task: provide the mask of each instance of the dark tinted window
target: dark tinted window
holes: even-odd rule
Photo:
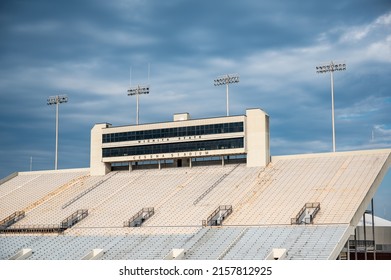
[[[129,141],[143,140],[163,138],[181,137],[188,136],[204,135],[213,134],[229,133],[238,132],[243,132],[243,122],[233,122],[235,123],[216,124],[196,126],[183,127],[164,129],[160,129],[140,131],[123,132],[119,133],[103,134],[102,143],[107,143]]]
[[[210,150],[229,149],[244,148],[244,142],[243,138],[233,138],[231,139],[211,140],[203,141],[199,141],[178,143],[162,144],[158,144],[135,146],[122,147],[114,148],[103,148],[102,153],[103,157],[110,157],[127,156],[136,155],[159,154],[164,153],[187,152]]]

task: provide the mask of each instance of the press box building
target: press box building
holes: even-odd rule
[[[92,175],[104,175],[113,170],[116,166],[125,165],[131,170],[141,164],[155,164],[160,168],[164,166],[192,166],[204,160],[220,158],[223,165],[227,160],[240,159],[245,159],[248,167],[265,166],[270,162],[269,141],[269,116],[263,111],[259,109],[247,109],[245,115],[191,120],[189,113],[175,114],[172,122],[114,127],[109,123],[96,124],[91,131],[91,159],[90,166]]]

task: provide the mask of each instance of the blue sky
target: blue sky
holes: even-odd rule
[[[0,178],[13,172],[29,170],[31,156],[33,160],[33,170],[54,168],[55,130],[55,106],[46,106],[46,99],[51,95],[68,94],[69,102],[60,106],[60,131],[59,168],[87,167],[89,163],[89,132],[95,123],[108,122],[114,125],[135,124],[135,98],[128,97],[126,92],[129,86],[129,71],[132,66],[132,85],[148,83],[148,64],[150,64],[150,94],[140,97],[140,123],[172,120],[172,113],[189,112],[193,118],[220,116],[225,115],[225,88],[213,86],[213,79],[222,74],[239,73],[241,82],[230,87],[230,111],[232,115],[243,114],[246,108],[260,107],[271,116],[271,155],[323,152],[332,151],[330,79],[328,74],[316,75],[315,66],[334,61],[347,63],[347,71],[335,73],[336,151],[391,148],[391,2],[387,0],[276,1],[203,1],[168,0],[164,1],[137,0],[105,1],[14,1],[2,0],[0,7]],[[376,214],[391,220],[391,175],[389,171],[375,198]]]

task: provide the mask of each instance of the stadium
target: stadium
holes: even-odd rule
[[[233,260],[324,260],[347,259],[391,259],[391,228],[387,220],[382,224],[373,214],[373,198],[391,163],[391,149],[371,150],[278,156],[270,155],[269,117],[262,109],[249,109],[242,115],[200,119],[192,119],[188,113],[175,114],[171,122],[118,126],[105,123],[96,124],[91,131],[90,168],[21,172],[12,174],[0,181],[0,259],[55,260],[101,259],[106,260],[144,259]]]

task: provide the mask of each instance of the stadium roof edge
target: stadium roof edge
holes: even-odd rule
[[[339,241],[335,244],[334,249],[333,249],[328,257],[328,260],[336,260],[338,256],[344,247],[351,234],[354,233],[354,227],[350,225],[345,230],[342,236],[340,236]]]
[[[193,118],[186,120],[181,121],[183,122],[189,121],[187,122],[189,122],[197,120],[218,119],[233,118],[237,117],[246,116],[247,111],[254,110],[260,110],[266,114],[268,117],[269,115],[264,109],[255,107],[253,108],[248,108],[245,110],[246,114],[238,114],[226,116],[223,115],[219,116],[209,117]],[[133,124],[113,125],[113,124],[106,122],[102,122],[94,124],[96,125],[103,124],[107,124],[110,126],[106,128],[112,128],[131,127],[135,127],[145,125],[158,124],[162,124],[171,123],[174,121],[170,120],[165,120],[167,121],[147,122],[149,123]],[[190,114],[187,112],[183,112],[181,113],[174,113],[173,115],[186,113],[184,114]]]
[[[300,154],[286,155],[272,156],[272,161],[276,160],[293,159],[307,158],[324,157],[344,156],[351,155],[359,155],[374,154],[378,153],[380,154],[387,153],[391,154],[391,149],[375,149],[371,150],[360,150],[348,151],[334,152],[316,153]]]
[[[35,174],[49,174],[60,173],[77,172],[86,172],[90,171],[90,168],[72,168],[70,169],[49,170],[45,170],[31,171],[18,172],[18,175]]]
[[[376,177],[364,198],[363,198],[361,203],[352,219],[350,224],[355,227],[359,222],[362,216],[364,215],[365,211],[373,198],[377,190],[388,170],[391,164],[391,155],[390,153],[391,149],[387,149],[384,151],[388,151],[388,155],[383,165],[379,171]]]
[[[147,123],[135,124],[115,125],[111,125],[110,127],[106,127],[109,129],[112,128],[131,127],[138,127],[147,125],[158,124],[164,124],[173,123],[173,121],[171,120],[169,121],[150,122]],[[237,114],[239,115],[222,116],[210,117],[198,118],[180,121],[183,122],[191,122],[197,120],[219,119],[229,118],[233,118],[237,117],[246,116],[243,114]],[[109,123],[104,123],[96,123],[99,124],[110,124]]]

